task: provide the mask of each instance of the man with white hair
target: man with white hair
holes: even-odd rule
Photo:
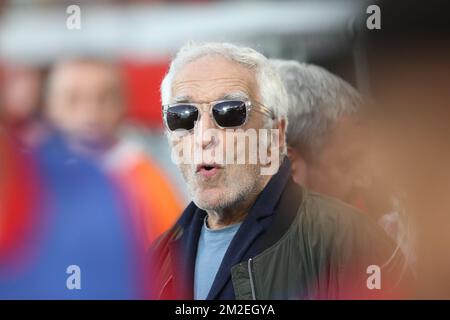
[[[378,270],[374,277],[383,277],[383,291],[376,282],[368,281],[367,269],[372,265],[382,265],[395,247],[384,232],[355,210],[337,201],[310,192],[294,183],[291,177],[290,163],[285,154],[285,135],[287,102],[285,88],[269,60],[255,50],[224,43],[188,44],[181,49],[173,61],[161,87],[164,120],[174,159],[182,172],[193,200],[173,227],[155,242],[150,251],[152,291],[155,299],[295,299],[332,298],[387,298],[393,274]],[[267,129],[272,141],[267,142]],[[243,153],[245,161],[237,159]],[[271,167],[276,167],[275,171],[265,170]],[[255,153],[260,156],[255,162]]]

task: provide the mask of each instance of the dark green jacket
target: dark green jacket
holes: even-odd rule
[[[311,192],[295,184],[290,177],[290,170],[282,167],[279,173],[273,177],[260,196],[241,226],[225,256],[207,299],[345,299],[404,298],[399,284],[404,266],[400,251],[380,227],[365,214],[337,200]],[[193,299],[193,278],[197,243],[203,218],[206,213],[191,203],[185,211],[178,223],[155,243],[149,252],[152,265],[152,290],[156,299]]]

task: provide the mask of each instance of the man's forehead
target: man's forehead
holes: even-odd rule
[[[242,64],[222,56],[214,54],[200,57],[183,65],[177,72],[176,78],[206,80],[225,77],[226,78],[234,77],[241,78],[253,78],[254,72]]]
[[[212,79],[209,81],[198,81],[194,80],[174,83],[172,89],[172,100],[192,101],[198,99],[218,99],[249,98],[253,96],[254,89],[252,85],[243,80],[237,79],[231,79],[220,78],[216,79]]]
[[[206,56],[198,59],[182,67],[176,75],[172,84],[172,97],[183,96],[188,96],[192,98],[200,98],[202,97],[217,98],[228,93],[237,92],[245,93],[247,96],[251,96],[256,90],[256,84],[254,72],[238,63],[219,56]]]
[[[50,90],[65,90],[81,88],[96,90],[106,88],[114,88],[116,91],[120,86],[120,78],[113,67],[106,65],[90,63],[82,63],[74,62],[58,67],[51,76],[50,81]]]

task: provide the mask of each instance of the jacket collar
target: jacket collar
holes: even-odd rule
[[[174,275],[174,282],[179,295],[184,299],[189,300],[193,300],[193,286],[195,259],[196,259],[198,243],[203,222],[206,212],[200,209],[199,209],[192,201],[184,211],[177,223],[178,227],[182,230],[181,236],[169,244],[169,248],[173,265]]]
[[[275,212],[281,196],[290,177],[291,173],[289,160],[285,158],[277,173],[271,178],[266,186],[257,198],[244,221],[232,241],[224,257],[215,279],[213,283],[207,299],[216,299],[228,281],[231,281],[231,267],[249,257],[256,255],[257,246],[254,245],[259,236],[269,227],[272,216]],[[185,293],[187,299],[193,299],[193,289],[194,269],[198,243],[204,217],[206,216],[206,212],[197,207],[192,201],[185,210],[177,223],[183,230],[182,236],[171,244],[171,252],[179,274],[175,275],[175,282],[181,285],[180,290]]]

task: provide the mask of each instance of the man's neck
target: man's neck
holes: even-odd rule
[[[225,227],[228,226],[239,223],[244,220],[247,214],[248,210],[244,210],[246,211],[242,211],[229,214],[224,214],[223,212],[219,213],[218,213],[214,211],[207,211],[207,224],[208,228],[213,229],[220,229]]]
[[[208,215],[207,220],[207,226],[211,229],[218,229],[235,224],[243,221],[247,215],[250,209],[255,202],[257,198],[269,181],[271,177],[268,176],[261,184],[257,192],[252,193],[245,201],[232,207],[226,208],[219,210],[206,210]]]

